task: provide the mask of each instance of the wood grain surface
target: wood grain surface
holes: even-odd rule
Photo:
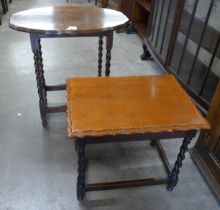
[[[128,18],[120,12],[113,10],[94,7],[62,6],[57,6],[53,7],[36,8],[23,11],[13,14],[10,20],[9,27],[16,30],[30,33],[41,34],[53,34],[66,35],[64,34],[73,35],[81,35],[103,33],[101,32],[111,31],[125,27],[128,22]]]
[[[141,133],[154,132],[158,132],[178,130],[204,129],[208,129],[209,125],[197,109],[188,96],[173,76],[138,76],[136,77],[122,77],[100,78],[73,78],[67,79],[67,89],[68,101],[67,105],[68,113],[68,136],[72,138],[76,137],[95,136]]]

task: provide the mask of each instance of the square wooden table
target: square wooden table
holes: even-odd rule
[[[188,96],[173,76],[168,76],[148,76],[126,77],[96,78],[73,78],[67,79],[67,92],[68,100],[67,104],[68,122],[68,136],[75,140],[79,160],[79,164],[77,186],[77,196],[79,200],[82,200],[86,191],[100,190],[147,185],[168,184],[167,189],[171,190],[176,186],[178,179],[179,169],[182,165],[188,145],[195,136],[198,129],[208,129],[209,125],[197,109]],[[148,179],[130,180],[106,183],[86,184],[85,179],[85,148],[86,144],[115,142],[138,141],[144,140],[151,140],[152,145],[156,146],[163,162],[167,173],[167,178],[161,179],[152,178]],[[184,138],[174,166],[171,171],[171,167],[160,142],[161,139],[172,139],[174,138]]]

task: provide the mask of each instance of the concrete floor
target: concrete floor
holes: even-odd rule
[[[66,123],[66,113],[49,115],[49,129],[43,129],[40,121],[33,63],[28,34],[14,31],[8,28],[8,21],[11,14],[17,11],[38,6],[65,4],[65,0],[13,0],[9,13],[2,18],[3,24],[0,28],[0,142],[0,210],[36,210],[40,209],[51,210],[104,209],[138,209],[143,210],[147,209],[176,210],[215,210],[220,209],[219,205],[209,188],[190,158],[188,154],[182,168],[178,185],[173,192],[168,192],[164,186],[156,186],[86,193],[86,199],[82,202],[78,202],[76,198],[77,158],[74,149],[74,142],[67,138]],[[163,176],[166,172],[160,167],[162,164],[155,150],[146,142],[138,143],[95,145],[87,147],[89,161],[87,181],[105,181],[148,176]],[[63,39],[43,40],[43,52],[47,83],[63,82],[66,77],[73,76],[97,76],[97,38],[74,38],[72,39]],[[114,48],[112,54],[112,75],[139,75],[162,74],[155,62],[143,62],[138,58],[142,52],[140,40],[137,35],[115,34],[114,39]],[[164,145],[171,163],[174,163],[180,142],[180,140],[169,142],[165,141]],[[65,102],[65,93],[49,94],[49,102]],[[81,4],[88,4],[86,0],[77,0]],[[78,2],[71,0],[71,5]]]

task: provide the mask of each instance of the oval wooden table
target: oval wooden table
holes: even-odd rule
[[[66,110],[66,106],[49,107],[47,101],[47,91],[54,91],[65,90],[66,84],[49,86],[45,82],[41,46],[41,38],[75,37],[90,37],[95,36],[99,37],[98,58],[98,76],[102,76],[103,37],[106,37],[106,64],[105,75],[109,77],[110,73],[111,50],[113,45],[113,31],[125,27],[128,22],[128,18],[120,12],[113,10],[94,7],[59,6],[52,7],[36,8],[23,11],[13,14],[10,20],[9,27],[15,30],[29,33],[30,35],[31,45],[34,56],[36,78],[39,97],[39,104],[41,117],[43,126],[47,126],[47,113],[62,112]]]

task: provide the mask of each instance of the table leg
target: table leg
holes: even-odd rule
[[[98,56],[98,76],[102,76],[102,63],[103,49],[103,36],[99,36],[99,41]]]
[[[112,31],[108,33],[106,39],[107,39],[106,42],[106,51],[107,49],[106,56],[106,68],[105,75],[108,76],[110,75],[110,70],[111,62],[110,64],[111,60],[111,51],[113,44],[113,31]]]
[[[47,100],[46,89],[45,80],[44,76],[43,63],[40,39],[37,35],[33,34],[30,34],[31,45],[34,56],[34,61],[36,78],[38,91],[39,99],[39,104],[41,117],[42,123],[44,127],[47,125],[47,119],[46,121],[47,115]]]
[[[185,158],[185,154],[188,149],[188,145],[189,145],[192,139],[192,134],[191,136],[189,131],[184,139],[182,144],[180,148],[180,152],[178,154],[177,159],[175,163],[174,167],[170,175],[167,189],[169,190],[167,191],[172,191],[173,189],[177,184],[178,180],[179,170],[182,166],[182,162]]]
[[[151,139],[150,144],[152,147],[156,146],[156,140],[152,140]]]
[[[77,141],[77,145],[78,161],[78,170],[77,187],[77,199],[79,200],[83,200],[85,193],[85,172],[86,168],[85,153],[85,146],[84,142],[80,141],[81,140],[75,140]]]
[[[4,0],[5,4],[6,12],[8,11],[8,5],[7,0]]]
[[[153,60],[149,51],[147,48],[148,47],[144,44],[141,46],[143,47],[143,51],[144,51],[142,55],[140,56],[141,60]]]
[[[77,141],[76,140],[74,141],[75,147],[75,151],[77,151]]]
[[[5,0],[1,0],[1,1],[3,12],[5,15],[7,12],[7,8],[6,7]]]

